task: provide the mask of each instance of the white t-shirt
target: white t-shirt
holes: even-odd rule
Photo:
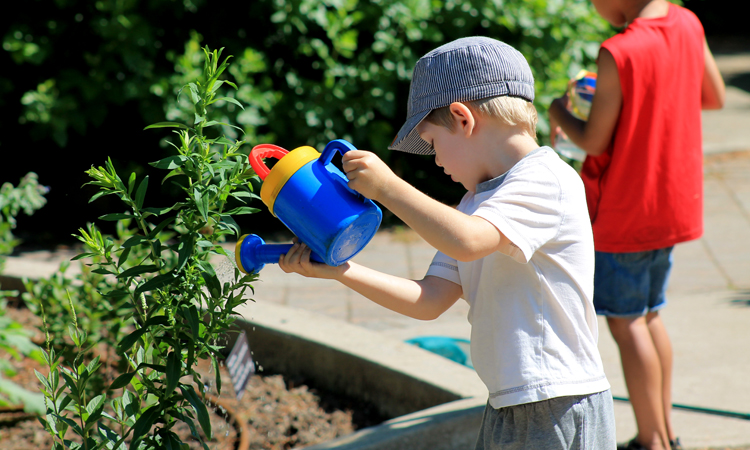
[[[593,300],[594,250],[591,226],[581,177],[548,147],[542,147],[531,152],[502,176],[477,185],[477,193],[467,192],[458,206],[459,211],[487,219],[513,243],[507,248],[472,262],[459,262],[438,251],[427,273],[462,285],[464,299],[471,305],[467,320],[472,324],[471,343],[472,362],[479,376],[488,387],[490,404],[496,408],[572,395],[582,395],[600,392],[609,388],[597,346],[598,332]]]

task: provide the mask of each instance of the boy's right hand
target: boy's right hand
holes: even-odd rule
[[[360,150],[351,150],[344,153],[342,160],[342,166],[349,181],[348,186],[368,198],[377,201],[381,199],[388,191],[389,184],[397,177],[393,172],[378,156],[371,152]]]
[[[553,109],[557,109],[556,113],[568,112],[569,100],[567,90],[566,93],[561,97],[554,99],[550,107],[548,116],[549,120],[551,145],[554,149],[556,145],[557,136],[560,135],[567,137],[560,126],[553,112]]]

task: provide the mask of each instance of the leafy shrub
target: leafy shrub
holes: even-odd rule
[[[224,126],[223,134],[254,144],[268,141],[290,149],[304,144],[319,148],[333,138],[345,138],[360,148],[376,151],[405,178],[444,202],[458,199],[460,192],[439,170],[413,156],[385,151],[406,117],[406,100],[412,68],[422,54],[450,40],[471,35],[496,37],[519,49],[528,59],[535,76],[542,143],[547,133],[546,110],[551,99],[564,91],[567,80],[583,67],[592,69],[599,43],[613,32],[586,0],[261,0],[250,2],[230,2],[218,8],[204,0],[147,0],[115,1],[55,0],[58,7],[39,10],[33,2],[18,4],[21,11],[3,39],[8,64],[18,69],[0,74],[0,92],[6,92],[5,101],[19,105],[6,111],[17,114],[6,122],[22,121],[19,129],[27,136],[15,144],[12,136],[3,136],[1,144],[13,147],[45,135],[54,139],[42,149],[52,158],[54,144],[76,149],[77,159],[59,158],[61,164],[71,167],[78,161],[97,157],[98,149],[89,143],[115,135],[129,134],[166,114],[167,120],[192,121],[183,104],[190,97],[174,95],[201,69],[201,47],[204,36],[237,56],[229,69],[239,88],[226,95],[245,104],[244,109],[227,102],[216,121],[239,124],[243,131]],[[136,167],[152,149],[141,148],[125,139],[108,145],[115,166],[127,166],[142,176],[150,169]],[[270,214],[260,216],[278,226]]]
[[[124,182],[109,159],[103,167],[93,167],[87,172],[99,189],[91,201],[113,194],[126,206],[126,212],[106,214],[101,220],[120,221],[124,229],[117,240],[102,234],[94,224],[80,230],[77,237],[87,250],[73,259],[87,260],[93,270],[80,280],[100,296],[101,310],[79,299],[68,298],[71,323],[67,328],[73,351],[61,360],[50,336],[45,356],[50,369],[47,376],[37,372],[47,404],[47,415],[40,420],[54,439],[54,449],[63,448],[69,442],[68,431],[77,437],[77,448],[100,448],[123,449],[127,440],[131,449],[185,447],[173,429],[178,422],[185,422],[204,447],[212,434],[207,408],[202,399],[205,384],[194,368],[200,359],[213,361],[216,388],[221,391],[219,361],[223,347],[217,340],[233,324],[235,308],[247,301],[246,295],[257,275],[244,276],[235,268],[233,281],[221,281],[208,259],[212,253],[230,257],[219,244],[226,237],[240,233],[233,216],[254,213],[255,209],[241,205],[230,208],[231,201],[242,203],[255,198],[248,182],[256,177],[249,167],[246,156],[237,151],[244,143],[221,135],[210,137],[205,132],[230,124],[211,120],[208,113],[214,103],[221,101],[241,106],[237,101],[215,97],[223,85],[237,87],[223,77],[229,60],[220,61],[221,52],[204,49],[204,65],[199,79],[188,82],[184,90],[193,110],[190,125],[178,122],[160,122],[147,129],[175,128],[174,154],[151,164],[168,172],[163,179],[179,186],[184,198],[168,207],[146,207],[147,176],[139,181],[135,172]],[[95,381],[105,365],[94,347],[93,333],[100,333],[109,308],[115,320],[128,325],[119,328],[115,349],[127,369],[103,389],[98,390]],[[98,314],[98,321],[81,322],[77,319],[76,303]],[[39,303],[45,322],[49,317]],[[63,328],[58,324],[47,327],[52,330]]]

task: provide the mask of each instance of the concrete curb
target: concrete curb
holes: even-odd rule
[[[313,380],[322,387],[373,403],[388,417],[395,417],[456,400],[472,397],[487,397],[487,390],[474,370],[445,358],[370,330],[343,322],[312,312],[269,303],[263,304],[249,303],[240,311],[254,358],[264,369],[295,376],[299,375]],[[247,319],[246,309],[253,309],[252,319]]]

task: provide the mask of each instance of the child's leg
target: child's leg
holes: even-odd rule
[[[662,380],[662,388],[664,415],[667,434],[670,440],[674,440],[676,435],[672,426],[671,418],[672,404],[672,380],[673,354],[671,342],[663,322],[657,312],[652,312],[647,314],[646,319],[653,340],[661,362]]]
[[[674,438],[671,421],[672,348],[666,331],[657,311],[666,305],[665,293],[672,264],[672,247],[651,251],[632,253],[596,253],[596,265],[594,295],[594,302],[597,313],[606,316],[610,330],[619,348],[623,370],[638,428],[637,441],[648,448],[669,449],[669,438]]]
[[[485,411],[475,450],[556,450],[560,449],[579,450],[614,450],[616,446],[614,416],[612,395],[610,389],[603,392],[587,395],[559,397],[547,400],[496,409],[488,404]]]
[[[607,320],[613,337],[618,345],[625,379],[636,420],[638,431],[637,441],[649,449],[668,449],[669,445],[664,416],[661,360],[645,317],[629,318],[608,317]]]

